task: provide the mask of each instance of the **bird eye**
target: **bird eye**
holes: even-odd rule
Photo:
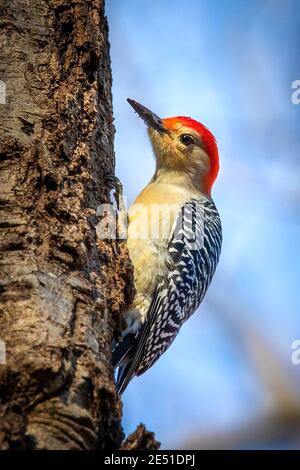
[[[180,140],[183,144],[188,146],[189,145],[193,144],[194,142],[194,140],[192,136],[188,134],[183,134],[181,135],[180,136]]]

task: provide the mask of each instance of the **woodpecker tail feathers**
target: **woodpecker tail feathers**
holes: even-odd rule
[[[112,352],[112,363],[114,368],[118,368],[118,372],[116,384],[116,388],[119,395],[123,393],[129,381],[125,381],[129,370],[132,363],[132,359],[134,356],[137,343],[136,335],[132,334],[127,334],[122,341],[116,344]]]

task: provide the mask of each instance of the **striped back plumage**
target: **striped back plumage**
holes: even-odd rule
[[[130,361],[123,370],[119,373],[117,387],[120,393],[125,389],[132,376],[141,374],[151,367],[158,358],[164,353],[174,340],[181,326],[195,311],[202,301],[214,274],[220,256],[222,240],[222,231],[220,217],[212,199],[206,198],[201,200],[191,199],[182,206],[177,217],[168,246],[171,262],[167,278],[162,278],[158,284],[146,320],[137,337],[134,352],[131,348]]]

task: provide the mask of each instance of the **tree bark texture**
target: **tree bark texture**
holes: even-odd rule
[[[72,449],[119,448],[122,440],[121,417],[121,403],[116,395],[110,358],[110,342],[120,327],[121,312],[132,299],[133,291],[131,263],[121,242],[96,241],[97,205],[109,201],[109,192],[103,181],[106,174],[114,172],[111,78],[107,24],[102,0],[0,0],[0,79],[5,85],[6,95],[0,104],[0,219],[1,226],[0,311],[0,338],[6,345],[6,363],[0,366],[0,449]]]

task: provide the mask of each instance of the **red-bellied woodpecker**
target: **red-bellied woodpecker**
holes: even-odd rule
[[[201,303],[214,274],[221,250],[222,234],[220,218],[211,196],[211,189],[219,170],[218,148],[214,136],[204,125],[188,117],[177,117],[161,119],[148,109],[131,99],[127,100],[147,125],[150,138],[156,159],[156,169],[153,177],[137,198],[128,213],[128,232],[127,245],[134,268],[136,295],[133,303],[124,314],[127,326],[122,335],[122,339],[113,347],[113,365],[118,368],[117,389],[121,394],[134,376],[142,374],[163,354],[173,341],[183,323],[191,316]]]

